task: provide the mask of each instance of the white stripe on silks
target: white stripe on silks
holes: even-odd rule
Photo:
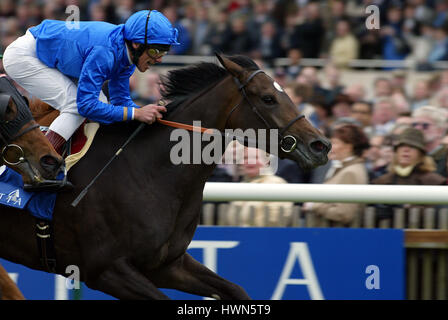
[[[2,166],[0,166],[0,176],[3,174],[6,169],[6,166],[4,165]]]

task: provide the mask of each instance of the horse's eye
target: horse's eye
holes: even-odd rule
[[[276,104],[276,100],[273,96],[269,95],[265,96],[262,97],[263,102],[269,105],[272,105]]]

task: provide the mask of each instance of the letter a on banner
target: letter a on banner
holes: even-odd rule
[[[286,262],[279,280],[271,300],[280,300],[282,297],[287,285],[303,285],[307,286],[308,291],[312,300],[322,300],[324,299],[312,262],[307,243],[303,242],[290,242],[290,248]],[[298,279],[290,278],[296,260],[298,260],[300,266],[304,277],[303,279]]]

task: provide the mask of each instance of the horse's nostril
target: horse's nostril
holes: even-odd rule
[[[316,153],[327,153],[329,150],[329,146],[322,141],[318,140],[311,142],[310,145],[311,150]]]
[[[58,169],[59,169],[62,164],[62,161],[50,155],[45,155],[40,159],[40,163],[43,168],[48,171],[53,172]]]

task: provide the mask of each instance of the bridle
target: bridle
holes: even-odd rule
[[[233,78],[238,87],[238,90],[242,93],[243,99],[233,107],[227,116],[225,123],[225,128],[234,111],[241,105],[242,101],[246,100],[249,104],[253,112],[258,116],[268,129],[272,129],[272,128],[264,117],[260,113],[253,103],[252,103],[247,94],[245,88],[248,84],[257,74],[262,73],[266,73],[262,70],[257,70],[250,74],[250,75],[243,84],[235,77]],[[291,135],[284,136],[284,133],[297,121],[305,117],[304,115],[298,115],[288,122],[288,124],[276,134],[280,137],[280,147],[283,152],[288,153],[294,151],[297,145],[297,141],[295,137]],[[166,120],[161,119],[157,119],[157,123],[158,122],[164,125],[187,130],[192,131],[205,133],[213,131],[207,128],[194,126]],[[223,137],[227,139],[227,134],[220,132]],[[248,141],[247,137],[243,137],[245,143]]]
[[[5,139],[3,135],[0,133],[0,137],[1,145],[5,145],[4,146],[1,151],[1,157],[2,161],[8,165],[12,166],[16,166],[27,161],[23,150],[19,145],[12,143],[13,142],[22,136],[33,130],[37,128],[39,128],[39,124],[35,123],[36,124],[32,125],[25,129],[21,131],[12,137],[8,139]],[[20,155],[17,161],[13,162],[8,161],[5,156],[5,153],[11,149],[9,148],[15,148],[19,150]]]
[[[236,109],[240,106],[242,101],[246,100],[254,113],[258,116],[268,129],[273,129],[266,119],[262,116],[258,110],[249,98],[246,92],[245,88],[249,83],[257,74],[262,73],[266,73],[262,70],[257,70],[252,72],[245,82],[241,83],[235,76],[233,78],[239,90],[243,96],[243,100],[242,100],[232,108],[226,119],[226,126],[230,117]],[[288,153],[292,152],[297,146],[297,141],[295,137],[291,135],[284,136],[284,133],[297,121],[305,117],[302,115],[298,115],[288,122],[288,123],[284,128],[279,131],[278,135],[280,138],[280,147],[283,152]]]
[[[35,123],[24,129],[22,128],[33,119],[32,115],[25,101],[16,98],[15,95],[9,95],[2,94],[2,98],[9,96],[9,99],[5,99],[1,102],[3,103],[0,118],[5,114],[2,113],[6,112],[6,105],[11,98],[17,108],[17,113],[14,119],[6,121],[2,119],[0,121],[0,145],[4,147],[1,148],[1,160],[6,164],[12,166],[16,166],[27,161],[22,147],[12,142],[40,126],[36,123]],[[12,162],[7,159],[5,155],[7,151],[11,150],[11,148],[18,149],[20,155],[17,161]]]

